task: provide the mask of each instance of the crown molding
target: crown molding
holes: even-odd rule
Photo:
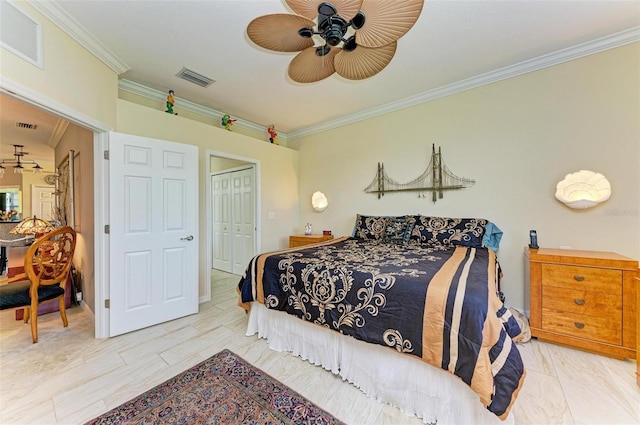
[[[288,140],[292,140],[389,113],[485,85],[573,60],[632,43],[640,41],[640,26],[554,52],[499,69],[482,74],[415,95],[398,101],[372,108],[334,120],[297,130],[288,133]]]
[[[640,41],[640,25],[626,30],[515,64],[417,94],[403,99],[329,121],[290,132],[286,134],[279,132],[279,137],[286,141],[292,140],[389,113],[516,76],[531,72],[628,44]],[[129,66],[124,63],[54,2],[43,0],[28,0],[30,4],[66,32],[79,43],[102,61],[119,75],[129,70]],[[119,89],[143,96],[163,103],[167,94],[127,80],[119,80]],[[180,108],[219,120],[225,113],[181,99]],[[241,119],[233,125],[257,132],[264,132],[265,126]]]
[[[129,66],[121,60],[89,32],[63,10],[56,2],[39,0],[30,0],[29,4],[59,27],[82,46],[89,51],[119,75],[129,70]]]
[[[68,127],[70,123],[66,120],[59,118],[53,131],[50,139],[47,144],[54,150],[62,138]]]
[[[118,89],[159,102],[165,102],[167,94],[158,90],[124,79],[120,79],[118,83]],[[181,98],[180,101],[180,108],[203,116],[212,118],[216,122],[220,122],[225,113],[211,108],[209,108]],[[266,127],[241,118],[233,124],[235,126],[259,133],[265,133]],[[287,141],[287,135],[279,132],[277,137],[282,137],[283,140]]]

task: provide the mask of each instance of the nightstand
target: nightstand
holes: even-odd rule
[[[301,235],[291,235],[289,238],[289,247],[296,247],[325,241],[334,239],[333,235],[314,234],[308,235],[303,234]]]
[[[530,325],[532,336],[548,341],[618,358],[636,358],[640,341],[636,334],[639,311],[637,307],[638,282],[636,278],[638,261],[610,252],[566,250],[562,249],[524,249],[527,258],[530,289]]]

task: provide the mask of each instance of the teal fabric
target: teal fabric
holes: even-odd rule
[[[498,252],[499,246],[503,233],[496,225],[491,222],[488,222],[485,228],[485,232],[482,241],[482,245],[493,250],[493,251]]]
[[[25,281],[21,281],[0,285],[0,310],[8,309],[12,308],[30,306],[31,302],[31,299],[29,295],[30,281],[26,280]],[[59,286],[59,284],[55,284],[53,285],[43,285],[38,288],[38,294],[39,302],[41,302],[52,299],[64,294],[64,289]]]

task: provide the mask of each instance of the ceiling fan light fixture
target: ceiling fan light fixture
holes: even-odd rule
[[[356,30],[362,28],[365,23],[366,19],[365,14],[361,11],[359,11],[350,22],[350,26]]]
[[[289,63],[288,76],[294,81],[304,83],[316,82],[336,72],[346,79],[359,80],[371,77],[386,67],[394,56],[398,40],[414,25],[422,11],[424,0],[334,0],[330,2],[317,0],[284,0],[296,14],[277,14],[261,16],[253,20],[247,28],[247,35],[254,43],[266,49],[281,52],[301,52]]]
[[[30,160],[24,159],[29,152],[24,152],[24,145],[13,144],[14,148],[13,159],[4,159],[0,160],[0,178],[4,176],[5,169],[5,165],[9,166],[13,166],[13,172],[16,174],[21,174],[24,172],[24,168],[23,164],[34,165],[33,170],[37,173],[41,172],[42,168],[35,160]]]
[[[337,14],[348,20],[352,18],[361,8],[363,0],[333,0],[330,2],[324,2],[317,0],[284,0],[294,12],[310,19],[315,19],[318,14],[318,7],[323,3],[327,3],[335,9],[335,14]],[[323,7],[323,10],[329,10],[329,9]]]
[[[337,10],[334,5],[329,2],[322,2],[318,7],[318,12],[320,15],[329,16],[333,16],[337,14]]]
[[[327,45],[323,45],[316,48],[316,55],[321,57],[327,55],[331,50],[331,48]]]
[[[346,40],[345,41],[342,47],[343,51],[350,52],[356,49],[357,46],[355,36],[351,36]]]
[[[306,38],[311,38],[314,34],[313,28],[307,27],[303,28],[301,28],[298,32],[301,37]]]

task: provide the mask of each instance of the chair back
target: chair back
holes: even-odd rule
[[[27,251],[24,262],[25,273],[30,281],[39,285],[48,285],[59,283],[61,287],[65,287],[67,276],[71,266],[76,244],[76,231],[68,225],[47,234],[36,240]]]

